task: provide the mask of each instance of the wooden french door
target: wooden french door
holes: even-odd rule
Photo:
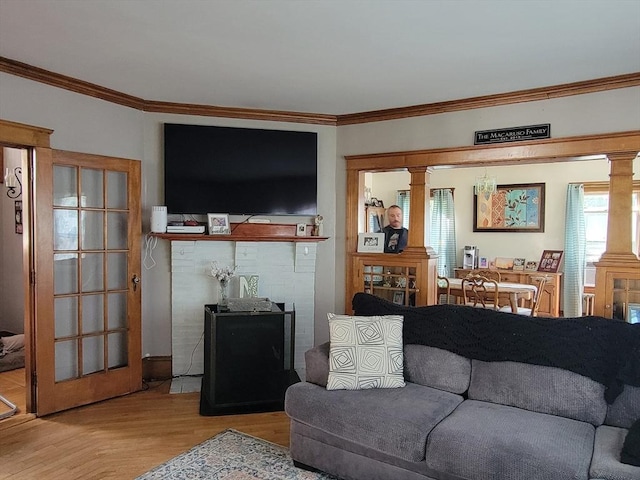
[[[39,416],[141,390],[141,314],[140,257],[141,224],[140,207],[140,161],[45,149],[36,149],[33,230],[34,245],[32,290],[33,296],[35,378],[33,388],[35,392],[35,413]]]

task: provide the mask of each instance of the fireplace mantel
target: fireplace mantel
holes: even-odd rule
[[[231,223],[231,234],[218,235],[196,234],[168,233],[151,233],[152,236],[163,239],[174,241],[174,240],[191,241],[230,241],[253,242],[320,242],[328,239],[330,237],[314,236],[309,235],[303,236],[296,236],[296,224],[278,224],[270,223],[266,224],[246,223]],[[307,225],[307,231],[311,231],[312,225]]]

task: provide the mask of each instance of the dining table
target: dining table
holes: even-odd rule
[[[509,282],[498,282],[498,292],[499,304],[501,300],[503,304],[509,304],[513,313],[518,313],[518,302],[523,300],[530,301],[533,299],[537,290],[537,287],[533,285]],[[449,294],[458,297],[463,298],[462,283],[463,278],[447,278],[449,285]]]

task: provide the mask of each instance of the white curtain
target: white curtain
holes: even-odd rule
[[[409,227],[410,200],[410,190],[397,190],[396,204],[402,209],[403,215],[403,227],[408,229]]]
[[[584,274],[586,263],[586,230],[584,212],[584,186],[580,184],[569,184],[567,191],[565,222],[565,249],[564,268],[563,311],[565,317],[577,317],[582,315],[582,307],[584,287]]]
[[[453,277],[456,264],[455,211],[452,189],[432,189],[433,195],[431,209],[430,241],[430,245],[438,254],[438,274],[442,276]]]

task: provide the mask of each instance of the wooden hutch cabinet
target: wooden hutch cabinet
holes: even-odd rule
[[[561,284],[562,273],[554,273],[531,271],[522,271],[504,270],[498,269],[500,276],[502,282],[518,283],[536,285],[532,278],[545,276],[547,280],[540,302],[538,314],[540,316],[560,317],[560,299],[562,295]],[[455,274],[456,278],[462,278],[474,271],[469,269],[455,269]]]
[[[373,254],[355,253],[351,255],[353,276],[352,281],[347,287],[347,298],[352,299],[354,294],[358,292],[369,293],[398,304],[420,306],[436,303],[436,258],[417,257],[407,252],[399,254]]]
[[[630,307],[636,309],[640,308],[640,269],[637,265],[630,267],[623,267],[607,268],[601,272],[601,278],[597,278],[596,283],[596,298],[601,298],[600,307],[595,313],[605,317],[624,321],[631,322]]]

